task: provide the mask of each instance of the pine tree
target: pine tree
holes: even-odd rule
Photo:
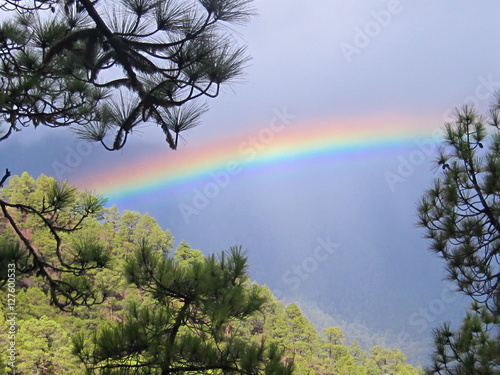
[[[374,361],[381,371],[382,374],[392,374],[397,375],[404,368],[406,361],[406,357],[403,353],[396,349],[385,349],[379,346],[374,346],[370,352],[370,358]]]
[[[74,375],[81,374],[84,370],[82,364],[78,362],[77,358],[71,356],[71,345],[70,334],[58,323],[52,319],[45,316],[43,316],[38,319],[33,318],[21,321],[16,336],[16,349],[18,354],[16,358],[16,373],[27,374],[33,373],[36,374],[57,375],[61,374]]]
[[[226,25],[246,22],[253,13],[251,0],[201,0],[197,1],[115,0],[7,0],[0,3],[2,18],[0,25],[0,142],[27,127],[72,127],[82,139],[101,143],[107,150],[118,150],[124,147],[129,137],[140,125],[153,124],[159,127],[171,149],[177,149],[180,134],[198,125],[206,107],[200,99],[218,96],[221,86],[238,78],[246,61],[245,48],[238,45]],[[59,233],[77,230],[81,220],[100,210],[103,202],[91,194],[79,201],[79,218],[72,218],[64,224],[54,221],[72,203],[74,190],[65,183],[51,184],[49,200],[39,200],[33,195],[34,205],[24,199],[0,197],[0,208],[5,219],[0,225],[2,231],[8,224],[13,230],[1,243],[3,259],[15,259],[21,272],[38,271],[50,286],[54,303],[63,309],[82,304],[103,303],[102,295],[91,290],[87,279],[78,276],[93,268],[105,266],[105,259],[97,257],[99,245],[87,243],[75,251],[78,259],[63,259]],[[48,234],[33,239],[18,226],[21,219],[26,222],[35,220],[37,225],[45,225]],[[12,174],[7,168],[0,180],[1,189]],[[50,270],[51,257],[57,258],[55,268]],[[27,259],[18,258],[19,252],[29,255]],[[53,273],[66,275],[64,279],[55,277]],[[22,249],[15,247],[21,241]]]
[[[230,330],[231,321],[244,319],[260,309],[264,301],[257,286],[249,284],[246,274],[246,258],[240,248],[232,248],[216,257],[210,256],[200,260],[196,258],[189,265],[177,263],[173,257],[167,257],[144,242],[127,264],[126,273],[128,280],[153,299],[155,304],[146,307],[136,304],[129,306],[129,312],[123,321],[104,326],[96,334],[89,349],[83,336],[79,336],[74,340],[75,350],[90,370],[104,374],[150,374],[193,373],[262,374],[291,374],[292,364],[283,364],[281,352],[277,347],[264,341],[257,344],[243,341],[237,333]]]
[[[326,330],[330,343],[338,347],[334,364],[325,352],[326,341],[293,303],[287,307],[273,296],[269,289],[251,282],[246,273],[246,256],[237,248],[216,256],[204,256],[200,250],[193,250],[183,240],[172,253],[173,238],[169,231],[162,231],[154,219],[146,214],[125,212],[121,216],[115,206],[82,220],[79,231],[61,234],[64,251],[71,251],[71,245],[85,239],[97,241],[110,250],[109,268],[95,268],[89,275],[93,285],[100,285],[106,293],[105,302],[91,307],[78,306],[71,309],[71,313],[63,312],[51,303],[50,290],[42,277],[33,272],[23,274],[16,287],[16,310],[19,326],[25,327],[18,337],[24,355],[19,358],[23,371],[70,374],[74,370],[80,374],[82,362],[90,374],[159,374],[184,370],[185,374],[203,373],[212,374],[291,374],[328,375],[332,374],[379,375],[381,371],[375,361],[354,345],[350,348],[344,345],[342,332],[337,329]],[[4,191],[13,199],[23,199],[35,206],[44,200],[53,180],[46,177],[35,180],[26,174],[15,178]],[[34,225],[31,235],[41,240],[33,242],[42,247],[48,241],[45,225]],[[31,216],[21,211],[14,211],[21,228],[26,231]],[[413,367],[402,364],[393,375],[418,375]],[[0,326],[7,327],[4,319],[6,293],[2,293],[0,299]],[[8,372],[6,351],[0,354],[0,374]],[[0,327],[0,344],[6,348],[6,336]],[[68,337],[73,338],[74,354],[69,352]],[[139,240],[143,235],[154,244]],[[7,265],[1,257],[0,263]]]
[[[268,287],[264,286],[262,294],[266,297],[266,302],[264,305],[262,310],[264,322],[263,327],[264,331],[269,339],[283,349],[287,348],[286,340],[289,329],[285,305],[280,301],[276,299]]]
[[[444,260],[449,279],[455,283],[461,291],[480,302],[484,302],[493,313],[500,313],[499,287],[500,283],[500,266],[497,256],[500,233],[500,132],[498,127],[500,123],[500,94],[488,117],[479,115],[473,108],[466,106],[455,113],[455,122],[446,124],[444,142],[437,161],[442,173],[441,178],[435,180],[434,185],[424,196],[419,204],[419,224],[426,229],[426,236],[431,240],[431,249]],[[489,137],[487,129],[489,124],[491,132]]]
[[[291,303],[286,308],[287,319],[289,327],[289,332],[288,334],[289,340],[292,344],[291,348],[293,352],[303,356],[308,355],[311,351],[311,347],[319,342],[319,337],[313,325],[305,318],[300,309],[295,303]]]
[[[500,325],[499,316],[493,314],[483,306],[474,303],[464,319],[460,330],[453,332],[449,324],[446,324],[442,327],[434,331],[435,345],[435,350],[433,356],[433,364],[428,373],[445,374],[483,374],[492,375],[500,373]]]
[[[4,127],[0,140],[6,139],[24,127],[45,125],[51,127],[71,126],[85,139],[102,143],[109,150],[122,149],[130,135],[140,124],[155,124],[160,128],[169,146],[173,149],[177,148],[179,134],[197,125],[206,108],[198,99],[217,96],[222,85],[237,78],[247,60],[244,49],[238,45],[226,25],[245,23],[252,14],[251,0],[210,0],[188,1],[126,0],[117,2],[110,0],[38,0],[5,0],[0,6],[3,16],[0,26],[0,92],[0,114]]]
[[[367,356],[366,355],[357,341],[353,341],[350,346],[350,353],[355,360],[358,365],[362,365],[365,361]]]
[[[497,318],[500,313],[500,264],[498,256],[500,229],[500,94],[497,95],[488,116],[479,115],[474,108],[466,106],[456,111],[454,123],[445,124],[445,138],[436,163],[441,171],[441,177],[434,182],[434,186],[423,197],[418,208],[420,225],[426,229],[426,235],[431,241],[431,249],[444,260],[449,279],[457,285],[459,290],[473,298],[472,312],[468,313],[460,330],[453,332],[448,323],[435,331],[435,344],[432,367],[428,370],[428,374],[499,374],[499,327]]]
[[[203,261],[204,257],[202,252],[199,250],[191,249],[185,241],[181,241],[181,242],[177,247],[174,254],[174,261],[180,266],[189,267],[193,265],[194,263]]]
[[[345,337],[340,328],[336,327],[331,327],[323,329],[323,333],[326,339],[324,346],[324,348],[331,363],[335,362],[342,356],[348,355],[348,348],[344,345]]]
[[[36,274],[44,280],[50,291],[53,303],[62,309],[73,306],[103,303],[105,296],[102,290],[92,282],[93,271],[107,266],[110,259],[108,251],[101,242],[91,238],[79,237],[69,240],[67,234],[80,230],[85,221],[99,215],[105,200],[101,197],[86,193],[80,193],[66,182],[58,183],[54,179],[42,175],[35,181],[26,172],[20,177],[13,177],[9,182],[8,186],[0,191],[0,209],[4,215],[1,220],[2,230],[0,237],[0,283],[6,283],[7,263],[16,264],[16,272],[18,279],[23,274]]]

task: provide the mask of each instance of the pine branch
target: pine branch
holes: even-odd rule
[[[11,173],[9,169],[6,169],[6,171],[4,175],[0,181],[0,188],[4,186],[4,184],[6,181],[11,175]]]

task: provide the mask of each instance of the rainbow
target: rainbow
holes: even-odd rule
[[[402,148],[416,147],[415,142],[431,138],[441,125],[423,118],[407,118],[399,116],[386,116],[327,119],[301,123],[294,120],[277,116],[268,123],[225,139],[187,145],[176,151],[167,150],[147,156],[130,164],[120,167],[113,166],[97,174],[86,177],[76,183],[80,188],[89,189],[105,195],[113,202],[154,191],[162,190],[188,182],[205,178],[215,171],[225,170],[229,173],[236,175],[242,170],[273,167],[306,160],[313,160],[327,159],[331,162],[348,158],[368,158],[381,154],[400,152]]]

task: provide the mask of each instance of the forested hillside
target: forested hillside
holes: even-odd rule
[[[404,354],[397,350],[375,346],[367,353],[356,342],[346,345],[344,333],[336,326],[318,332],[293,302],[286,306],[274,297],[266,286],[259,286],[247,279],[245,251],[236,247],[217,255],[206,255],[182,241],[177,245],[169,230],[163,231],[151,216],[129,211],[121,213],[115,207],[97,208],[75,224],[75,220],[82,217],[82,198],[88,200],[90,195],[42,175],[36,180],[26,173],[10,178],[0,197],[11,206],[3,206],[36,253],[32,255],[19,241],[12,224],[4,217],[1,223],[1,268],[3,284],[0,345],[5,349],[10,345],[8,333],[15,333],[15,374],[82,374],[86,371],[105,374],[165,374],[165,362],[169,363],[168,371],[189,374],[201,373],[296,374],[395,374],[402,375],[423,374],[422,370],[408,365]],[[14,284],[7,281],[8,268],[16,264],[15,291],[15,304],[9,304],[8,297]],[[0,359],[0,374],[13,374],[7,351],[3,350]],[[26,210],[24,204],[29,204],[53,220],[48,227],[40,217]],[[62,300],[53,294],[71,292],[71,303],[55,306]],[[92,291],[93,299],[80,299],[75,290]],[[54,283],[64,285],[65,280],[81,289],[54,288]],[[8,332],[10,315],[15,310],[15,331]],[[72,267],[70,280],[61,264]],[[48,267],[40,268],[37,259],[41,257]],[[59,228],[56,235],[49,228]],[[84,286],[77,284],[80,277]]]

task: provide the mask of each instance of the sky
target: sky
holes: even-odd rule
[[[307,312],[313,317],[326,312],[331,320],[355,331],[353,323],[361,323],[378,332],[391,331],[392,343],[412,351],[413,336],[429,340],[431,329],[447,320],[457,321],[467,301],[449,291],[442,263],[426,249],[428,245],[416,223],[416,203],[437,175],[432,163],[442,126],[456,106],[473,103],[481,110],[487,109],[492,94],[500,87],[500,49],[496,48],[500,35],[497,25],[500,6],[497,1],[353,1],[319,0],[306,2],[255,0],[257,14],[248,25],[233,27],[238,43],[246,44],[251,59],[240,80],[226,87],[218,98],[207,101],[210,109],[200,126],[186,133],[178,151],[169,151],[159,129],[142,128],[121,151],[112,153],[78,140],[74,134],[60,130],[26,129],[0,144],[1,164],[17,173],[45,174],[68,180],[80,187],[105,194],[118,208],[151,213],[164,229],[169,228],[178,241],[183,240],[208,254],[241,244],[248,252],[251,278],[270,287],[283,301],[318,307]],[[411,358],[423,358],[419,352]]]

